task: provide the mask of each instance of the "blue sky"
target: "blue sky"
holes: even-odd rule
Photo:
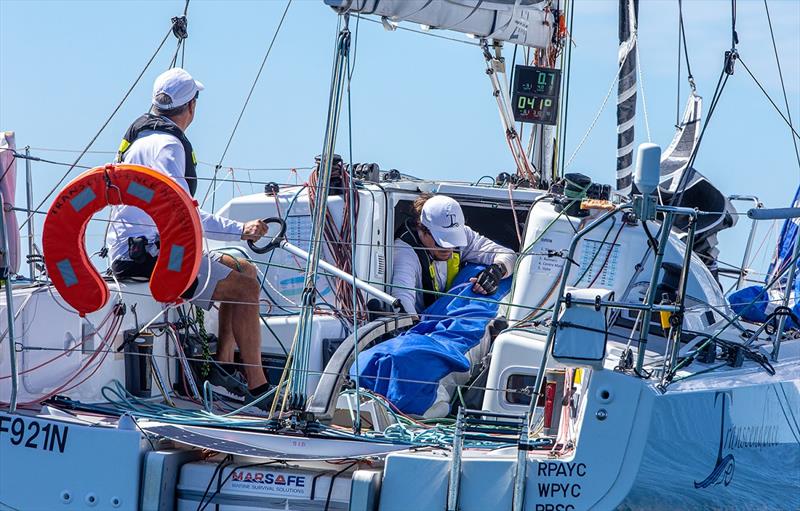
[[[170,17],[182,13],[184,1],[91,1],[49,2],[0,0],[0,129],[16,131],[19,147],[79,149],[86,145],[118,103],[170,26]],[[352,89],[354,160],[376,162],[417,176],[470,180],[512,169],[480,51],[476,47],[402,31],[388,33],[378,24],[361,21],[358,33],[357,60]],[[322,145],[336,16],[319,0],[295,0],[223,165],[262,168],[308,166]],[[218,162],[285,4],[281,1],[191,1],[189,8],[189,33],[185,67],[208,87],[198,102],[198,116],[188,132],[202,162]],[[800,175],[787,128],[740,65],[729,82],[695,165],[726,193],[756,194],[770,207],[786,205],[791,199]],[[572,87],[566,153],[571,156],[598,111],[617,69],[617,1],[578,0],[575,18]],[[665,147],[672,137],[676,108],[677,1],[642,0],[640,11],[640,56],[651,139]],[[707,110],[730,38],[730,1],[686,0],[684,10],[691,65]],[[783,102],[762,1],[738,1],[738,25],[740,55],[782,108]],[[794,120],[800,120],[800,1],[770,0],[770,8]],[[613,184],[616,140],[613,96],[569,169],[586,173],[596,181]],[[91,149],[112,152],[129,123],[148,107],[152,79],[167,67],[175,44],[171,38],[135,90]],[[723,260],[734,262],[740,258],[748,223],[740,220],[740,226],[722,236]],[[35,196],[41,199],[63,173],[64,168],[35,163]],[[252,171],[254,180],[288,182],[289,171]],[[75,154],[34,150],[35,155],[70,162]],[[89,153],[81,162],[87,165],[103,164],[111,155]],[[646,141],[641,101],[636,139]],[[345,152],[346,134],[339,136],[339,152]],[[232,189],[226,185],[221,193],[228,198]],[[211,175],[211,166],[201,166],[201,172]],[[236,178],[247,179],[247,174],[238,170]]]

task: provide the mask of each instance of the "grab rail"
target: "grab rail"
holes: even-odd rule
[[[684,309],[683,301],[685,297],[697,218],[702,213],[695,209],[682,207],[652,205],[649,213],[653,218],[657,212],[663,215],[660,239],[655,251],[654,260],[646,301],[642,303],[631,303],[600,301],[599,305],[619,309],[672,312],[680,315]],[[638,201],[619,205],[603,214],[573,236],[562,270],[558,291],[553,309],[553,316],[543,350],[543,354],[533,391],[529,411],[533,425],[537,422],[536,407],[542,392],[545,371],[558,324],[557,317],[562,305],[569,300],[573,303],[578,303],[598,306],[594,300],[579,300],[565,294],[569,274],[571,270],[578,245],[583,238],[613,216],[625,211],[640,209],[641,199],[637,197]],[[676,216],[690,216],[689,228],[675,305],[655,304],[655,295],[666,245]],[[648,311],[643,317],[640,327],[636,365],[637,372],[641,372],[651,323],[651,315]],[[674,364],[678,351],[681,328],[680,323],[672,332],[672,343],[665,355],[668,359],[670,364]]]
[[[738,275],[736,285],[737,290],[741,288],[746,278],[748,270],[746,266],[749,260],[756,231],[757,224],[755,218],[751,223],[750,229],[742,258],[741,269]],[[732,195],[728,197],[728,201],[738,201],[751,202],[755,205],[755,209],[762,209],[763,205],[758,197],[749,195]]]
[[[762,220],[784,220],[800,218],[800,207],[790,207],[788,208],[767,208],[750,209],[747,214],[749,218],[759,221]],[[784,308],[788,307],[796,276],[798,255],[800,255],[800,229],[798,229],[790,261],[790,267],[785,286],[783,299],[781,304]],[[771,355],[773,361],[777,362],[781,344],[781,339],[785,326],[787,316],[783,314],[778,317],[778,325],[775,332],[773,342],[773,349]]]

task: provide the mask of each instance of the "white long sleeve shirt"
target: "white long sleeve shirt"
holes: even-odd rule
[[[161,172],[170,177],[189,193],[189,188],[185,176],[185,154],[182,144],[176,137],[162,132],[150,131],[143,131],[133,143],[125,154],[124,163],[143,165]],[[157,238],[158,232],[152,219],[141,209],[130,206],[117,206],[112,208],[111,223],[107,239],[111,261],[121,258],[128,259],[128,237],[145,236],[151,243]],[[218,215],[198,210],[205,236],[210,239],[225,241],[233,241],[241,239],[244,224]],[[155,246],[151,244],[148,248],[152,255],[158,254]]]
[[[421,267],[419,259],[413,248],[405,242],[395,238],[393,253],[392,295],[399,299],[407,312],[421,312],[424,308],[423,292],[414,290],[422,288],[422,272],[428,270]],[[460,250],[461,261],[487,265],[495,263],[502,264],[506,269],[506,277],[513,271],[517,256],[513,251],[496,243],[474,231],[470,227],[465,227],[467,238],[467,245]],[[434,261],[435,271],[439,289],[443,291],[446,287],[447,275],[447,261]]]

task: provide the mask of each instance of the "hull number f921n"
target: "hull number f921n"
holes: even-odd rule
[[[63,453],[67,445],[69,426],[47,422],[43,425],[39,421],[9,416],[0,414],[0,442],[8,441],[12,446]]]

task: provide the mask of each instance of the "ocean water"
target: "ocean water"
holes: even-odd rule
[[[800,430],[796,417],[800,417],[800,394],[792,383],[738,388],[722,392],[699,392],[658,398],[651,424],[651,433],[643,454],[642,464],[633,489],[621,509],[663,510],[688,509],[719,510],[800,510]]]

